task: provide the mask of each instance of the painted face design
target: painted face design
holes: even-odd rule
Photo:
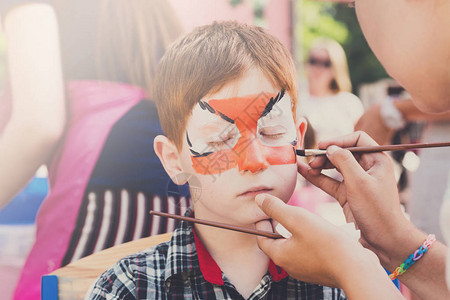
[[[254,173],[265,168],[269,165],[296,164],[295,146],[297,143],[297,132],[291,108],[291,99],[283,90],[277,94],[270,93],[225,99],[204,101],[200,101],[198,105],[202,114],[208,114],[205,118],[212,120],[213,125],[209,136],[190,135],[187,129],[186,137],[192,157],[193,167],[198,174],[217,174],[238,166],[239,171],[248,170]]]

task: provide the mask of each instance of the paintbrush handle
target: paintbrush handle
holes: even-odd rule
[[[369,153],[387,151],[393,151],[413,149],[427,148],[446,147],[450,147],[450,142],[440,142],[436,143],[421,143],[409,144],[387,145],[376,146],[358,147],[349,147],[344,149],[348,150],[353,153]],[[304,156],[317,156],[326,155],[326,150],[322,149],[307,149],[303,150],[297,150],[298,154]]]
[[[167,213],[152,211],[150,211],[150,214],[153,215],[170,218],[182,220],[209,226],[225,229],[246,233],[254,235],[257,235],[274,239],[284,238],[281,235],[276,233],[242,227],[211,221],[182,216]]]
[[[390,151],[407,150],[412,149],[429,148],[442,147],[446,147],[450,146],[450,142],[441,142],[437,143],[426,143],[406,144],[390,145],[386,145],[367,147],[353,147],[345,148],[348,150],[353,153],[366,153],[386,151]]]

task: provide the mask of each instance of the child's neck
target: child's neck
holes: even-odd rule
[[[238,291],[247,299],[260,282],[261,279],[267,271],[268,267],[269,259],[259,248],[256,241],[256,237],[248,234],[217,228],[199,225],[195,225],[195,229],[197,234],[202,241],[208,251],[226,276],[235,286]]]

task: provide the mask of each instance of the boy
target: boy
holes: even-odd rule
[[[294,66],[289,54],[279,41],[260,28],[231,22],[223,22],[201,27],[175,43],[162,59],[155,87],[155,97],[163,130],[166,135],[155,137],[154,148],[168,174],[180,184],[194,181],[197,190],[193,194],[194,207],[186,213],[198,218],[254,228],[256,223],[267,218],[257,206],[253,198],[260,193],[270,193],[287,202],[295,188],[297,173],[295,148],[301,145],[306,128],[304,120],[295,122],[295,106],[298,94]],[[170,242],[159,245],[123,259],[99,278],[91,295],[91,299],[186,299],[346,299],[340,290],[302,282],[289,277],[285,271],[273,264],[259,248],[255,236],[216,228],[182,222],[175,231]]]

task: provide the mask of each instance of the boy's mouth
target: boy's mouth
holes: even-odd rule
[[[255,187],[251,188],[244,192],[238,195],[238,196],[251,197],[256,197],[256,195],[263,193],[268,193],[274,189],[264,186],[257,186],[259,187]]]

